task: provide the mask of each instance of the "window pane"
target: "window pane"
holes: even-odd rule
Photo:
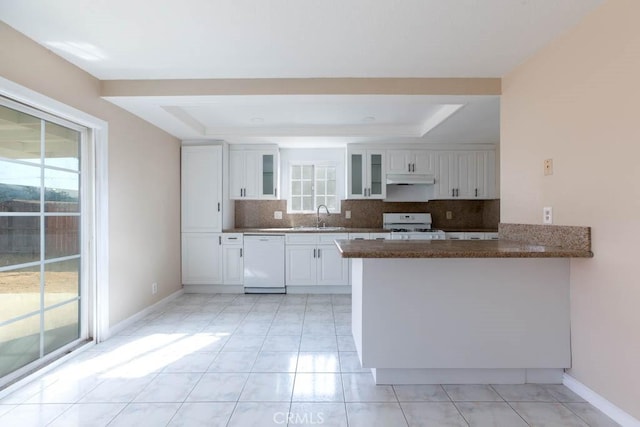
[[[33,116],[2,106],[0,106],[0,126],[2,129],[2,142],[0,145],[0,156],[5,158],[16,159],[41,164],[41,120]]]
[[[36,166],[23,165],[4,161],[0,161],[0,211],[7,212],[40,212],[40,186],[41,168]]]
[[[30,262],[40,261],[40,218],[23,216],[19,217],[15,216],[0,217],[0,267]]]
[[[275,195],[275,188],[274,161],[274,155],[263,155],[262,160],[263,174],[262,179],[263,184],[262,195]]]
[[[79,228],[80,216],[47,216],[45,219],[45,259],[75,255],[79,254]]]
[[[302,195],[302,185],[300,181],[292,181],[291,186],[291,194],[294,195]]]
[[[48,212],[79,212],[79,195],[80,177],[78,173],[58,171],[58,170],[45,169],[45,210]]]
[[[39,358],[40,350],[40,314],[11,323],[0,327],[0,377],[22,367]]]
[[[49,122],[45,122],[45,165],[52,166],[74,170],[79,170],[79,160],[80,132]]]
[[[322,195],[320,194],[326,194],[326,183],[323,181],[318,181],[316,184],[316,194]]]
[[[303,210],[307,211],[311,211],[314,210],[313,201],[313,197],[309,196],[310,197],[304,197],[303,200]]]
[[[79,297],[80,291],[80,259],[69,260],[45,264],[45,308],[71,299]]]
[[[309,165],[304,165],[303,168],[303,179],[313,179],[313,166]]]
[[[302,208],[302,198],[300,197],[292,197],[292,211],[300,211]]]
[[[26,268],[0,272],[0,308],[0,322],[1,322],[39,310],[40,306],[40,266]]]
[[[330,180],[335,180],[336,178],[336,168],[334,167],[328,167],[327,170],[327,179]]]
[[[332,180],[327,182],[327,189],[326,193],[330,195],[336,195],[336,181],[334,180]]]
[[[312,181],[304,181],[303,184],[303,195],[312,195],[313,193],[313,185]]]
[[[320,195],[322,196],[316,196],[316,208],[321,205],[323,204],[326,205],[326,200],[325,196]]]
[[[293,165],[291,168],[291,175],[292,179],[300,179],[301,177],[301,171],[302,167],[298,165]]]
[[[79,300],[51,310],[45,311],[44,316],[44,353],[47,354],[79,338]]]
[[[326,177],[326,167],[318,166],[320,167],[316,167],[316,179],[323,179],[323,181]]]
[[[337,203],[337,198],[334,196],[328,196],[326,199],[326,204],[332,212],[333,211],[337,211],[338,208]]]

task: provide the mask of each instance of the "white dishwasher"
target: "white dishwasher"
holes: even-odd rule
[[[284,235],[260,235],[244,234],[244,289],[245,293],[285,293],[285,240]]]

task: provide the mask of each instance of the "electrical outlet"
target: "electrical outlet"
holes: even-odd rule
[[[553,222],[553,218],[552,207],[543,207],[543,224],[552,224]]]
[[[345,219],[351,219],[351,212],[350,210],[346,210],[345,213]]]
[[[553,160],[551,159],[548,159],[544,160],[544,175],[553,175]]]
[[[152,295],[155,295],[157,293],[158,289],[157,283],[155,281],[153,284],[152,282],[151,289]]]
[[[447,220],[451,220],[453,218],[452,211],[446,211],[446,218]]]
[[[274,211],[274,219],[281,219],[283,218],[282,211]]]

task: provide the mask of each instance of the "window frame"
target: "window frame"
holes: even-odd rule
[[[316,175],[316,167],[333,167],[334,169],[336,187],[333,195],[336,199],[336,210],[330,210],[331,214],[341,213],[341,204],[340,195],[338,189],[338,178],[339,166],[337,162],[329,161],[306,161],[290,161],[288,164],[288,181],[289,189],[287,197],[287,214],[315,214],[317,210]],[[292,209],[293,203],[293,168],[297,166],[312,166],[313,195],[312,193],[314,208],[311,210],[296,210]]]

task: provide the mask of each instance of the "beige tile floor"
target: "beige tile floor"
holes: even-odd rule
[[[178,426],[295,426],[300,425],[365,427],[426,426],[612,426],[617,424],[562,385],[462,385],[376,386],[367,370],[360,367],[350,330],[350,297],[343,295],[199,295],[187,294],[176,299],[109,340],[86,351],[32,383],[0,400],[0,426],[133,426],[137,427]]]

